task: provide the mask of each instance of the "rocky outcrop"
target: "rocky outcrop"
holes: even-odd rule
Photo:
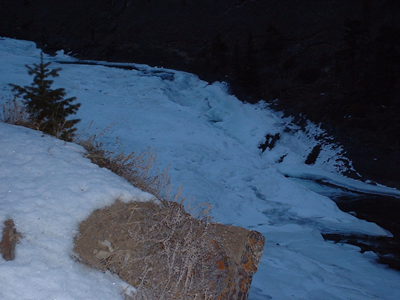
[[[197,219],[186,213],[182,205],[172,202],[135,202],[125,203],[117,201],[112,206],[96,211],[86,220],[80,224],[79,234],[75,239],[75,252],[79,261],[102,270],[109,270],[137,289],[137,293],[130,295],[128,299],[159,298],[161,294],[165,299],[221,299],[243,300],[247,299],[253,276],[260,262],[265,240],[260,233],[238,227],[212,223],[204,219]]]
[[[239,299],[243,300],[247,299],[253,275],[257,270],[262,254],[265,241],[264,237],[259,233],[255,231],[250,231],[243,228],[218,224],[213,224],[216,228],[215,233],[221,244],[220,250],[222,250],[224,254],[222,260],[217,261],[217,273],[221,273],[225,275],[225,279],[226,285],[220,294],[218,299]]]

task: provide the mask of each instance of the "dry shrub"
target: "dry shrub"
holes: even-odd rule
[[[144,191],[151,193],[160,199],[162,198],[166,199],[171,198],[170,194],[171,186],[170,177],[168,173],[169,169],[161,171],[160,169],[156,167],[157,157],[156,153],[149,148],[138,154],[134,152],[127,154],[123,153],[123,148],[120,148],[118,153],[104,149],[104,144],[97,141],[98,135],[94,135],[86,140],[82,140],[77,142],[84,147],[87,152],[87,156],[93,163],[110,170],[116,174],[122,177],[136,187]],[[118,138],[116,141],[116,145],[118,145]]]
[[[203,203],[192,206],[190,202],[182,194],[183,187],[179,185],[175,194],[170,194],[173,187],[169,173],[169,167],[165,170],[160,170],[157,166],[157,154],[149,147],[144,151],[140,153],[132,152],[126,155],[123,151],[123,147],[120,147],[118,152],[103,149],[105,145],[97,140],[111,128],[111,125],[98,134],[85,139],[77,139],[77,143],[83,146],[87,152],[86,157],[99,166],[110,170],[114,173],[124,178],[134,186],[153,195],[160,201],[171,201],[183,204],[187,207],[188,212],[195,216],[198,220],[211,221],[210,211],[212,206],[207,203]],[[119,146],[118,137],[115,144]]]
[[[126,295],[126,299],[135,300],[155,300],[216,299],[217,295],[213,288],[217,281],[224,281],[225,277],[216,278],[212,276],[216,269],[215,262],[223,258],[214,234],[215,227],[207,222],[196,219],[186,212],[182,205],[174,202],[164,201],[160,204],[153,202],[138,202],[124,203],[118,200],[112,206],[96,211],[86,220],[80,224],[80,235],[76,237],[74,251],[78,254],[81,261],[104,271],[109,270],[131,285],[137,288],[137,292]]]
[[[21,101],[18,101],[15,97],[11,100],[7,100],[1,107],[0,121],[5,123],[22,126],[29,128],[38,130],[39,124],[35,120],[31,118],[24,105]]]

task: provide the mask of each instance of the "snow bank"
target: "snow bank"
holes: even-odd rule
[[[0,123],[0,224],[9,218],[13,219],[17,229],[23,236],[16,248],[16,258],[13,262],[0,259],[0,299],[119,299],[121,290],[127,285],[117,278],[91,270],[77,263],[71,257],[74,237],[78,231],[78,224],[89,216],[93,210],[111,204],[117,198],[128,200],[149,200],[152,196],[142,192],[107,170],[94,165],[87,159],[82,157],[84,150],[79,146],[61,141],[32,130]]]

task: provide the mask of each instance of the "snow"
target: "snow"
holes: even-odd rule
[[[304,130],[268,107],[264,102],[254,105],[243,103],[228,93],[228,87],[223,83],[217,82],[210,84],[200,80],[193,74],[135,64],[113,64],[105,62],[90,62],[78,65],[76,60],[60,51],[55,57],[45,56],[45,61],[52,61],[51,67],[61,67],[60,77],[56,78],[54,87],[63,87],[82,104],[76,116],[82,120],[78,127],[83,135],[91,135],[110,127],[100,139],[109,150],[116,150],[116,137],[126,152],[144,150],[149,146],[157,152],[159,168],[166,169],[169,165],[173,184],[184,186],[184,195],[196,203],[208,202],[213,205],[212,215],[215,221],[256,230],[265,235],[266,243],[260,267],[253,280],[249,299],[400,299],[400,273],[374,262],[375,254],[367,252],[361,254],[358,247],[324,241],[320,232],[355,233],[378,236],[390,236],[389,232],[372,223],[361,220],[339,210],[332,200],[285,176],[320,179],[355,190],[398,196],[399,191],[380,186],[370,185],[346,178],[340,174],[352,163],[344,164],[345,156],[340,146],[331,144],[326,136],[321,153],[314,165],[305,165],[304,161],[315,145],[320,144],[325,133],[316,125],[309,123]],[[0,299],[122,299],[121,292],[128,285],[114,276],[90,269],[78,263],[72,258],[73,240],[80,222],[94,210],[107,205],[119,197],[126,201],[134,198],[144,201],[151,200],[151,195],[140,191],[107,170],[99,168],[83,157],[84,150],[75,144],[67,143],[28,129],[0,123],[0,223],[12,217],[23,237],[17,246],[16,259],[11,261],[0,260]],[[0,83],[1,103],[12,97],[8,83],[23,85],[31,84],[31,77],[27,74],[25,64],[39,63],[40,51],[32,42],[0,38]],[[257,146],[265,140],[266,134],[281,136],[274,148],[262,152]],[[116,65],[133,69],[115,68]]]
[[[379,195],[385,195],[389,196],[400,197],[400,191],[394,188],[389,188],[385,186],[377,184],[374,185],[341,176],[337,174],[328,172],[321,170],[316,170],[310,166],[282,165],[277,168],[281,174],[295,178],[304,179],[316,179],[333,185],[338,187],[342,187],[348,190],[352,191],[365,193]]]
[[[94,209],[109,205],[117,198],[127,201],[134,198],[140,201],[148,201],[152,196],[137,189],[108,170],[100,168],[82,156],[84,150],[75,144],[67,143],[28,129],[0,123],[0,164],[1,168],[0,179],[0,219],[2,224],[8,217],[13,219],[18,230],[23,236],[17,247],[17,259],[9,262],[0,259],[1,280],[0,299],[116,299],[115,295],[128,285],[110,275],[105,276],[78,264],[71,257],[74,237],[77,232],[79,223],[89,216]]]

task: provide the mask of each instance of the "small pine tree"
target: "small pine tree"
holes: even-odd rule
[[[73,127],[81,120],[78,119],[66,120],[69,115],[75,114],[80,106],[80,103],[72,103],[77,97],[65,98],[66,93],[64,88],[50,89],[54,81],[47,78],[52,77],[58,77],[61,68],[50,70],[47,68],[52,62],[43,63],[43,52],[41,55],[41,64],[26,65],[29,75],[34,75],[33,83],[29,86],[22,87],[14,84],[10,84],[17,97],[21,95],[32,122],[39,124],[39,129],[45,133],[53,135],[65,141],[72,141],[76,128]]]

